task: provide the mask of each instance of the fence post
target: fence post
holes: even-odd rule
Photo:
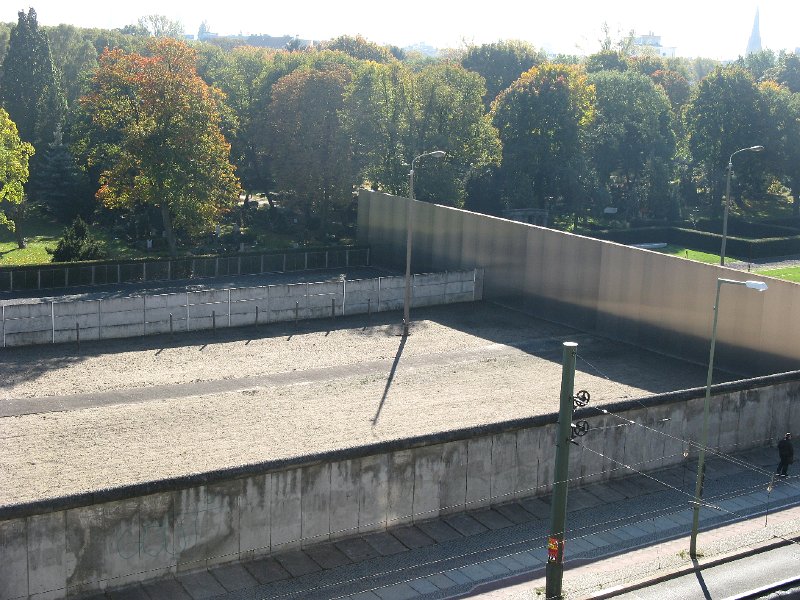
[[[51,301],[51,314],[52,336],[52,343],[55,344],[55,331],[54,310],[54,302]]]
[[[381,277],[378,277],[378,291],[377,304],[376,311],[380,313],[381,301]]]
[[[308,270],[308,251],[304,252],[304,270]]]
[[[97,266],[93,265],[91,267],[91,285],[95,286],[95,277],[96,267]]]
[[[13,291],[13,275],[14,271],[10,269],[9,274],[10,280],[10,284],[9,291]]]
[[[259,312],[259,308],[256,304],[255,311],[255,325],[258,326]]]
[[[260,274],[263,274],[264,272],[264,256],[265,255],[261,254],[260,259]]]
[[[77,348],[79,352],[80,350],[80,335],[79,324],[76,320],[75,329],[76,327],[76,336]]]
[[[69,285],[69,271],[67,267],[64,268],[65,276],[65,287],[68,287]]]
[[[298,323],[299,309],[299,301],[296,301],[295,312],[295,326],[296,328]]]
[[[349,248],[345,250],[345,266],[348,267],[349,267],[349,262],[350,250]]]
[[[146,295],[143,295],[143,335],[146,335],[146,323],[147,325],[146,316]]]
[[[6,341],[5,320],[5,307],[3,304],[2,309],[2,329],[3,343],[3,347],[6,347]]]
[[[366,265],[364,266],[369,266],[370,264],[370,248],[367,248],[366,253],[367,251],[366,261]]]
[[[101,307],[102,299],[98,299],[98,340],[103,338],[102,337],[102,312]]]
[[[172,270],[171,268],[172,260],[169,260],[167,263],[167,280],[171,280],[172,278]]]
[[[147,277],[146,270],[147,263],[143,261],[142,266],[142,281],[145,282],[147,281]]]
[[[121,283],[121,265],[119,262],[117,265],[117,283]]]
[[[334,319],[335,319],[335,298],[331,298],[331,318]]]
[[[329,266],[329,253],[326,249],[325,254],[325,268],[327,269]]]
[[[228,327],[231,327],[231,289],[228,289]]]
[[[287,256],[285,252],[283,255],[283,268],[282,272],[286,273],[286,270]]]
[[[343,285],[342,298],[342,316],[345,316],[346,312],[345,313],[346,299],[346,278],[343,278],[342,281]]]
[[[41,289],[41,269],[37,269],[37,289]]]
[[[186,331],[188,332],[190,329],[189,322],[190,324],[190,309],[189,298],[190,294],[187,290],[186,297]]]
[[[215,311],[212,310],[212,329],[214,334],[216,334],[216,316]]]
[[[173,327],[173,315],[171,312],[169,315],[169,324],[170,332],[171,336],[174,332]]]
[[[219,273],[219,260],[218,256],[215,260],[215,277],[218,277]]]

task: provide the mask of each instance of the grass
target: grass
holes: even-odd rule
[[[716,254],[712,254],[685,248],[679,246],[669,245],[664,248],[655,249],[655,251],[674,256],[705,263],[714,264],[719,264],[720,256]]]
[[[787,267],[789,268],[771,269],[760,269],[754,272],[764,275],[794,282],[800,282],[800,267]]]
[[[25,223],[23,232],[27,241],[27,247],[19,250],[13,233],[4,227],[0,227],[0,266],[14,266],[47,263],[51,262],[51,256],[46,252],[45,247],[55,248],[63,232],[64,226],[59,224],[52,220],[45,217],[35,210],[31,210]]]

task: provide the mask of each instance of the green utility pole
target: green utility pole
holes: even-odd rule
[[[556,457],[552,501],[551,532],[548,541],[548,561],[546,567],[546,600],[556,600],[562,598],[563,563],[564,553],[564,536],[566,516],[567,486],[570,447],[572,436],[573,396],[576,357],[578,343],[566,342],[563,345],[563,361],[559,416],[556,446]]]

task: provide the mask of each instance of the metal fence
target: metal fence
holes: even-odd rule
[[[324,249],[302,252],[250,254],[238,256],[185,258],[89,265],[78,264],[36,268],[18,268],[0,269],[0,292],[53,289],[70,287],[196,279],[225,276],[265,274],[330,268],[370,266],[370,250],[366,247]]]

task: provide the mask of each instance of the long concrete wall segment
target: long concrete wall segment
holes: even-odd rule
[[[244,326],[301,319],[315,319],[400,309],[403,305],[405,277],[381,277],[373,280],[365,280],[304,283],[160,294],[98,300],[84,300],[4,305],[0,322],[0,347],[70,342],[161,334],[193,330]],[[415,307],[481,300],[483,271],[473,269],[463,272],[413,274],[411,304]]]
[[[406,208],[413,205],[413,269],[437,271],[484,268],[483,298],[511,300],[541,317],[700,363],[707,362],[717,278],[765,280],[770,289],[762,293],[739,286],[723,286],[719,311],[716,363],[717,367],[751,375],[794,370],[800,366],[800,286],[794,283],[608,242],[455,209],[364,190],[359,194],[359,241],[371,244],[376,261],[398,266],[405,265]]]
[[[358,534],[547,493],[552,485],[557,414],[388,442],[213,473],[205,473],[123,489],[110,490],[28,506],[0,507],[0,600],[14,600],[36,596],[58,598],[160,577],[166,574],[284,551]],[[633,469],[645,472],[685,462],[694,466],[699,447],[704,388],[689,390],[579,410],[574,418],[588,420],[590,431],[577,441],[568,476],[574,485],[623,476]],[[723,453],[770,445],[786,431],[800,429],[800,372],[714,386],[708,447]]]

